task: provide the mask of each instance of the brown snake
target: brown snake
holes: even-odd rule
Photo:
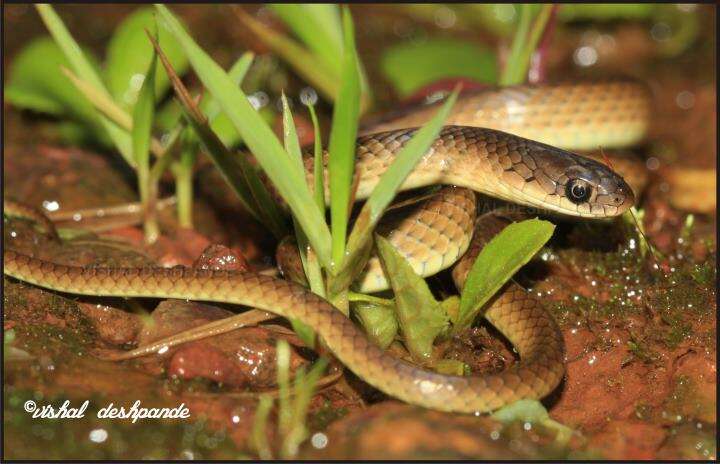
[[[392,396],[410,403],[444,411],[473,412],[489,411],[521,398],[542,398],[557,386],[563,375],[563,340],[555,321],[528,292],[511,282],[492,301],[484,315],[517,349],[521,360],[501,373],[477,376],[454,376],[438,374],[390,356],[372,343],[349,319],[327,302],[300,285],[284,280],[247,272],[214,271],[183,268],[82,268],[47,262],[6,250],[4,256],[4,272],[12,277],[53,290],[86,295],[188,299],[231,303],[256,307],[285,317],[296,318],[312,327],[340,361],[366,382]],[[633,205],[634,193],[621,177],[604,165],[550,146],[491,129],[450,125],[445,127],[431,148],[404,184],[403,189],[440,183],[455,185],[506,200],[567,215],[602,218],[619,215]],[[571,127],[587,130],[619,121],[628,134],[606,144],[633,143],[642,137],[647,117],[647,102],[640,87],[610,86],[603,90],[594,86],[595,92],[583,91],[582,85],[573,86],[572,98],[583,101],[582,94],[600,99],[585,106],[586,112],[578,115],[583,123]],[[357,144],[358,197],[365,196],[415,130],[401,129],[359,137]],[[517,124],[524,104],[529,115],[552,111],[552,98],[563,100],[563,93],[554,88],[517,87],[497,92],[487,92],[486,98],[492,100],[498,115],[509,113]],[[481,114],[484,103],[474,106],[463,103],[453,113],[449,121],[457,124],[459,113]],[[549,132],[566,134],[569,142],[580,138],[562,125],[564,111],[555,110],[557,125]],[[613,90],[626,98],[635,98],[634,106],[624,102],[612,104]],[[453,276],[461,285],[468,270],[466,265]],[[414,239],[421,242],[426,239],[421,230]],[[615,116],[609,108],[625,110]],[[476,255],[480,245],[470,247]]]

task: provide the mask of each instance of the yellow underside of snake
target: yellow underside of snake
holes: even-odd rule
[[[644,137],[648,116],[648,98],[643,88],[633,83],[619,82],[606,84],[581,84],[546,87],[514,87],[467,96],[460,100],[438,138],[403,185],[403,190],[435,184],[445,184],[461,187],[440,190],[423,208],[415,208],[408,216],[385,224],[386,232],[416,270],[432,273],[450,265],[469,249],[473,257],[482,245],[469,242],[475,221],[475,195],[467,192],[465,188],[510,202],[571,216],[597,218],[617,216],[634,204],[633,191],[623,178],[605,165],[545,144],[571,149],[606,148],[631,145]],[[362,379],[391,396],[418,405],[445,411],[478,412],[493,410],[517,399],[544,397],[558,385],[564,372],[562,337],[554,320],[528,292],[511,282],[491,301],[484,315],[516,348],[521,359],[507,370],[496,374],[476,376],[442,375],[395,358],[379,349],[343,314],[326,301],[296,283],[253,273],[170,268],[81,268],[46,262],[8,250],[4,251],[4,274],[53,290],[86,295],[170,298],[223,302],[250,306],[300,320],[313,328],[337,358]],[[396,127],[419,126],[433,110],[425,109],[396,120],[393,126],[378,127],[386,131],[362,136],[357,142],[358,199],[367,195],[415,130]],[[387,284],[377,281],[372,262],[358,286],[364,290],[375,290]],[[461,286],[468,267],[466,263],[454,272],[455,281]],[[533,141],[494,128],[539,140]]]

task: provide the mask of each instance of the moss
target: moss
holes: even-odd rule
[[[320,407],[308,415],[307,423],[309,430],[324,430],[333,422],[345,416],[348,412],[347,408],[343,407],[338,408],[334,407],[330,401],[325,400]]]

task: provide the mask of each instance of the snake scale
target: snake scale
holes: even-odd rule
[[[435,142],[403,185],[402,190],[434,184],[447,184],[462,187],[443,191],[445,196],[435,200],[437,219],[424,222],[425,231],[408,226],[409,237],[417,244],[427,244],[433,234],[435,242],[425,248],[416,246],[406,257],[417,264],[428,250],[451,246],[456,259],[469,247],[469,255],[454,273],[455,281],[461,286],[468,269],[468,260],[480,250],[478,242],[458,244],[452,224],[462,220],[472,226],[473,218],[460,218],[461,213],[446,213],[454,194],[471,201],[463,187],[500,199],[566,215],[590,218],[605,218],[620,215],[634,203],[634,192],[621,176],[603,164],[564,150],[495,129],[514,132],[568,149],[626,146],[638,142],[644,135],[649,112],[647,93],[635,83],[620,82],[605,84],[576,84],[537,87],[519,86],[462,97]],[[46,262],[8,250],[4,254],[4,274],[42,287],[74,294],[133,297],[177,298],[247,305],[299,320],[311,326],[337,358],[363,380],[390,395],[407,402],[439,410],[471,413],[493,410],[521,398],[541,398],[557,387],[564,373],[562,336],[554,320],[529,293],[511,281],[490,303],[484,315],[515,347],[521,359],[502,373],[474,376],[456,376],[439,374],[391,356],[373,344],[352,321],[319,296],[290,281],[248,272],[215,271],[184,268],[82,268]],[[366,196],[416,129],[406,127],[419,125],[431,110],[427,109],[395,120],[395,127],[381,124],[374,133],[358,137],[356,173],[359,177],[357,198]]]

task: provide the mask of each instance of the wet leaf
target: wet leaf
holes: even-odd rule
[[[390,282],[395,296],[397,318],[405,340],[405,344],[411,354],[420,361],[426,361],[430,359],[434,339],[447,327],[448,318],[430,291],[425,280],[414,272],[411,266],[395,249],[388,240],[380,236],[376,236],[376,244],[385,274]]]
[[[525,264],[539,251],[550,238],[555,228],[553,224],[547,221],[536,219],[530,219],[509,225],[499,234],[492,239],[481,251],[469,272],[461,297],[459,313],[453,329],[456,333],[470,325],[484,304]]]
[[[496,59],[492,51],[466,41],[448,38],[432,38],[419,43],[405,42],[389,47],[384,51],[381,61],[382,72],[393,85],[402,98],[408,96],[422,87],[435,81],[446,78],[468,77],[482,82],[493,83],[497,81]]]
[[[153,49],[147,38],[144,30],[154,30],[156,26],[154,10],[150,7],[141,7],[133,12],[124,19],[115,30],[108,44],[105,66],[105,77],[110,93],[119,104],[125,108],[132,108],[138,99],[141,80],[147,73],[154,54]],[[158,38],[160,45],[176,72],[181,76],[188,71],[189,63],[180,46],[166,28],[161,26],[158,30]],[[166,72],[159,63],[155,65],[155,97],[157,101],[168,91],[170,84]]]
[[[352,307],[355,315],[365,330],[368,336],[375,344],[384,349],[388,347],[393,341],[398,331],[398,324],[394,307],[386,305],[363,301],[354,303]]]

